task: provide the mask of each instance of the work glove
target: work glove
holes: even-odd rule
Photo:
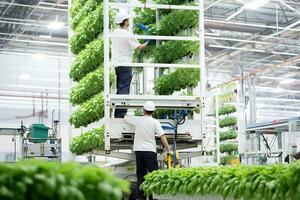
[[[170,148],[170,147],[166,149],[166,154],[169,155],[173,156],[173,152]]]
[[[136,28],[137,27],[148,34],[149,32],[149,28],[147,26],[140,23],[135,24]],[[149,39],[147,39],[146,42],[147,46],[150,44],[151,40]]]
[[[143,31],[148,32],[149,30],[150,29],[146,26],[140,23],[137,23],[136,26],[137,27]]]

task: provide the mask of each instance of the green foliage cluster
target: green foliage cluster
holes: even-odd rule
[[[99,92],[103,91],[104,87],[104,73],[103,66],[100,67],[100,68],[90,73],[83,78],[77,85],[72,88],[69,101],[74,105],[78,105],[83,103]]]
[[[159,35],[170,36],[178,34],[181,31],[187,29],[192,28],[198,25],[198,20],[199,16],[198,11],[190,10],[172,10],[170,13],[162,18],[157,26],[153,26],[150,30],[151,34],[154,35]]]
[[[95,95],[103,91],[104,87],[104,71],[103,66],[101,66],[96,70],[88,74],[76,85],[72,88],[69,101],[74,105],[78,105],[81,104],[85,102]],[[112,84],[115,80],[115,76],[112,72],[110,75],[110,81]]]
[[[72,3],[71,8],[70,6],[69,14],[71,18],[71,19],[75,17],[84,5],[86,1],[87,0],[73,0]]]
[[[101,37],[96,39],[87,45],[86,48],[77,55],[75,60],[72,65],[71,68],[69,75],[71,79],[75,81],[79,81],[86,75],[90,72],[93,71],[103,63],[104,59],[103,50],[104,50],[103,37]]]
[[[230,126],[235,126],[237,123],[237,118],[233,116],[227,116],[223,118],[219,121],[219,127],[222,128]]]
[[[225,93],[219,96],[219,102],[222,103],[230,102],[235,101],[236,95],[234,92],[227,92],[229,93]]]
[[[222,153],[226,153],[224,152],[231,154],[233,152],[239,151],[238,150],[238,144],[221,144],[220,147],[220,152]]]
[[[154,89],[157,94],[162,95],[170,95],[174,93],[174,91],[178,91],[185,88],[190,87],[196,87],[200,79],[200,74],[199,69],[188,69],[180,68],[166,75],[164,75],[156,79]]]
[[[236,138],[238,134],[237,131],[233,130],[228,130],[230,131],[221,132],[220,135],[220,141],[231,140],[229,139],[234,139]]]
[[[31,161],[19,162],[15,164],[0,164],[0,199],[7,200],[51,200],[55,199],[60,200],[92,200],[96,199],[107,200],[121,200],[123,192],[129,193],[129,183],[123,180],[119,180],[106,170],[95,166],[83,166],[73,163],[68,163],[62,164],[54,162],[47,162],[35,160],[29,160]]]
[[[199,51],[199,42],[189,41],[167,41],[160,45],[156,48],[153,54],[154,61],[157,63],[172,63],[184,57],[184,56],[191,55]]]
[[[100,150],[104,150],[104,127],[100,127],[102,128],[96,128],[89,131],[83,134],[73,138],[70,144],[70,151],[75,154],[78,155],[92,151],[94,149]]]
[[[140,23],[144,25],[154,24],[156,20],[156,11],[151,9],[147,9],[135,8],[134,10],[136,15],[134,19],[134,23],[137,24],[135,23]]]
[[[221,157],[220,164],[225,165],[231,164],[230,163],[230,161],[237,159],[239,159],[239,156],[235,155],[227,155],[229,156],[225,156]]]
[[[102,31],[103,33],[103,5],[102,3],[96,6],[98,7],[94,10],[94,11],[90,13],[80,22],[75,31],[73,36],[71,37],[70,41],[70,45],[71,51],[73,54],[77,54],[85,48],[87,44],[94,40]]]
[[[79,24],[84,18],[86,16],[90,13],[94,11],[99,3],[103,2],[103,0],[86,0],[84,4],[82,6],[80,10],[74,15],[72,15],[71,22],[71,26],[74,31]],[[73,4],[74,6],[74,3]]]
[[[95,96],[84,103],[75,111],[72,114],[69,120],[70,123],[76,127],[74,128],[78,128],[82,126],[86,127],[88,125],[99,120],[104,117],[104,98],[102,93],[96,95]]]
[[[289,165],[275,165],[253,166],[233,166],[207,167],[164,170],[155,171],[145,176],[145,181],[141,187],[147,194],[155,194],[160,195],[165,194],[174,195],[178,194],[195,195],[206,195],[217,194],[223,196],[224,199],[228,198],[250,200],[296,200],[300,199],[300,163],[298,162]]]
[[[235,105],[223,105],[219,110],[219,114],[220,116],[225,115],[226,115],[236,112],[237,110]]]

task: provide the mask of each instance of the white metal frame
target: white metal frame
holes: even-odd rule
[[[201,122],[202,144],[205,144],[207,130],[206,121],[206,77],[205,58],[204,23],[204,2],[201,0],[198,6],[175,5],[139,3],[113,3],[108,0],[103,0],[104,6],[104,85],[105,115],[104,119],[105,129],[105,147],[106,153],[110,153],[110,126],[109,128],[110,120],[111,98],[109,83],[109,74],[110,66],[118,66],[141,67],[152,67],[175,68],[200,68],[200,75],[201,79],[200,84],[200,93],[201,99],[195,99],[201,103]],[[180,40],[195,41],[199,41],[200,47],[199,60],[199,64],[175,64],[143,63],[122,63],[120,66],[119,63],[111,63],[109,56],[109,42],[110,38],[109,27],[109,11],[110,7],[115,8],[132,8],[136,7],[143,8],[166,9],[189,10],[195,10],[199,11],[199,37],[190,37],[168,36],[133,36],[137,38],[164,40]],[[152,96],[151,98],[159,101],[160,96]],[[202,145],[202,151],[206,151],[206,147]],[[128,95],[128,97],[133,99],[137,96],[132,96]],[[170,96],[170,100],[176,97]]]

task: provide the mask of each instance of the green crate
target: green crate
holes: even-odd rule
[[[43,124],[32,124],[29,129],[29,142],[36,143],[42,143],[46,142],[48,137],[48,133],[49,127],[48,127]]]

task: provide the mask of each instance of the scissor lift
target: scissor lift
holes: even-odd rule
[[[179,110],[184,109],[191,110],[201,107],[201,114],[199,119],[186,119],[184,124],[178,126],[177,135],[178,148],[187,149],[185,148],[198,147],[200,153],[206,151],[205,141],[207,132],[206,119],[206,79],[205,56],[204,27],[204,8],[203,1],[200,1],[198,5],[194,6],[186,5],[175,5],[140,3],[117,3],[104,0],[104,75],[105,115],[104,119],[105,129],[105,153],[114,157],[125,158],[129,159],[128,155],[121,156],[117,156],[114,150],[127,149],[131,149],[133,144],[134,131],[132,127],[126,124],[123,119],[114,119],[112,111],[117,108],[126,108],[130,109],[137,108],[141,108],[146,101],[152,100],[158,109],[170,109]],[[199,35],[191,37],[189,36],[166,36],[134,35],[133,38],[141,39],[162,40],[199,41],[200,47],[199,60],[199,64],[174,64],[152,63],[114,63],[110,62],[110,39],[111,39],[109,27],[110,27],[109,12],[111,8],[130,8],[159,9],[195,10],[199,12]],[[199,76],[201,77],[200,87],[196,92],[196,96],[169,96],[147,95],[119,95],[111,94],[110,85],[109,74],[111,66],[121,66],[149,68],[198,68],[200,72]],[[174,122],[170,120],[161,120],[162,123],[170,123],[174,126]],[[167,133],[167,137],[172,138],[174,133],[171,131]]]

